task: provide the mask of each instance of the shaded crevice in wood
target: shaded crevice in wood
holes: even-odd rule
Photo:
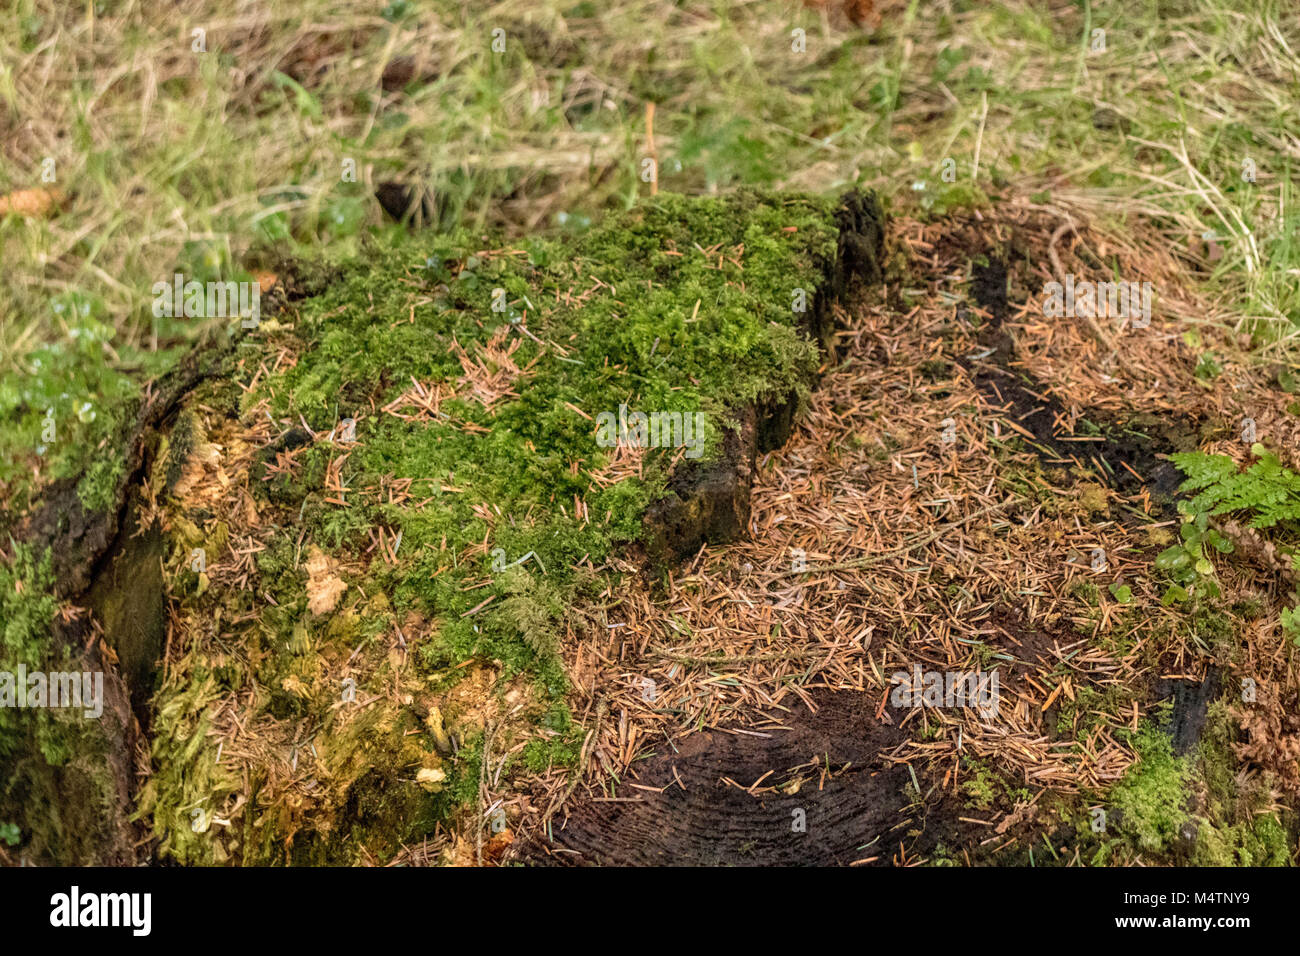
[[[663,568],[692,557],[704,543],[721,544],[737,540],[744,535],[750,519],[750,493],[758,456],[783,446],[792,433],[798,408],[797,393],[763,397],[732,414],[738,426],[725,432],[720,457],[707,463],[684,460],[674,471],[665,494],[648,508],[643,521],[645,548],[651,566]],[[836,212],[838,238],[835,259],[822,264],[823,279],[799,328],[828,356],[834,355],[834,305],[844,298],[853,284],[877,285],[883,280],[882,263],[885,217],[876,195],[855,190],[844,195]]]

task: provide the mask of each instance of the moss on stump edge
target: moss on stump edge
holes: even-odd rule
[[[342,863],[384,859],[474,810],[483,751],[509,755],[504,771],[573,766],[584,733],[565,705],[568,683],[557,650],[576,614],[618,575],[615,564],[634,545],[663,558],[743,530],[754,453],[783,443],[831,339],[831,304],[855,274],[876,278],[883,225],[875,199],[852,194],[843,201],[745,191],[718,200],[663,196],[584,233],[508,245],[479,236],[415,234],[345,262],[299,262],[282,275],[281,307],[239,340],[201,349],[153,386],[151,400],[123,400],[116,446],[123,465],[109,506],[88,514],[67,481],[42,484],[8,528],[19,544],[7,563],[4,667],[19,660],[107,671],[114,718],[55,735],[18,722],[4,728],[0,821],[19,825],[17,855],[37,862]],[[681,447],[611,448],[597,442],[593,420],[623,408],[699,415],[701,458],[684,460]],[[55,622],[71,609],[85,621],[74,633]],[[670,525],[660,517],[669,498],[683,503]],[[59,793],[56,810],[32,797]]]

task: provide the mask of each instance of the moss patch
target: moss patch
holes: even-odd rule
[[[1120,826],[1140,850],[1153,853],[1162,853],[1168,849],[1188,816],[1186,809],[1188,770],[1184,761],[1174,756],[1170,737],[1149,727],[1145,727],[1131,737],[1139,759],[1111,790],[1110,800],[1121,816]]]
[[[611,584],[610,557],[642,535],[641,517],[682,460],[711,461],[740,412],[753,403],[804,398],[821,360],[814,314],[838,250],[833,203],[809,197],[742,192],[719,200],[664,196],[576,237],[504,247],[470,235],[396,237],[347,262],[308,265],[331,278],[279,321],[269,321],[240,345],[238,410],[226,413],[233,383],[215,384],[191,399],[159,456],[151,486],[159,492],[172,538],[166,581],[182,623],[155,705],[154,773],[140,804],[164,854],[185,862],[302,863],[385,859],[469,807],[477,796],[480,754],[491,724],[493,762],[535,773],[576,763],[583,735],[565,703],[568,684],[558,650],[565,634],[588,625],[576,610]],[[697,426],[689,436],[678,428],[648,448],[616,448],[600,441],[599,425],[623,414],[669,412]],[[231,731],[232,716],[257,739],[266,773],[245,774],[216,748]],[[194,547],[204,547],[208,566],[201,578],[187,563]],[[306,556],[320,552],[327,566],[309,575]],[[228,500],[242,486],[249,499],[231,514]],[[355,701],[341,697],[342,681],[352,680]],[[328,601],[313,597],[328,580]]]

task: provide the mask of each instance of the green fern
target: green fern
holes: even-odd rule
[[[1187,477],[1179,490],[1185,492],[1198,491],[1190,503],[1193,512],[1217,515],[1238,512],[1251,512],[1250,525],[1255,528],[1270,528],[1280,523],[1300,521],[1300,475],[1283,466],[1278,458],[1259,444],[1254,444],[1251,451],[1259,458],[1244,471],[1238,471],[1236,463],[1227,455],[1209,455],[1201,452],[1177,453],[1169,457]]]
[[[1280,460],[1257,442],[1251,450],[1258,460],[1241,472],[1229,456],[1197,452],[1172,454],[1170,458],[1187,477],[1179,489],[1184,492],[1199,492],[1190,501],[1180,504],[1180,511],[1205,532],[1207,516],[1239,512],[1250,512],[1249,525],[1257,529],[1271,528],[1277,525],[1300,522],[1300,475],[1282,466]],[[1300,646],[1300,606],[1282,609],[1280,621],[1284,631]],[[1179,546],[1165,550],[1157,559],[1157,567],[1171,568],[1176,559],[1181,559]],[[1293,565],[1300,571],[1300,554],[1292,555]]]

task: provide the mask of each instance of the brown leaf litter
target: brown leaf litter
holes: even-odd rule
[[[829,368],[791,442],[759,463],[748,540],[703,550],[660,589],[628,563],[623,583],[604,592],[563,642],[575,709],[589,729],[579,789],[552,820],[546,810],[572,786],[564,773],[552,772],[534,779],[522,829],[562,848],[567,816],[590,851],[593,813],[610,824],[610,800],[647,801],[697,785],[700,777],[674,781],[666,768],[704,732],[735,749],[754,737],[776,742],[814,718],[830,693],[872,701],[870,724],[903,734],[880,748],[878,770],[904,766],[922,785],[957,797],[970,759],[993,767],[1039,794],[1097,792],[1123,777],[1136,755],[1115,731],[1134,728],[1158,678],[1203,679],[1209,659],[1180,626],[1182,610],[1160,606],[1151,564],[1161,536],[1177,530],[1177,518],[1155,507],[1143,475],[1123,493],[1098,457],[1085,421],[1145,414],[1198,421],[1210,448],[1246,458],[1235,423],[1249,413],[1271,445],[1294,455],[1300,422],[1285,413],[1286,398],[1222,340],[1225,374],[1208,384],[1194,377],[1182,318],[1209,309],[1184,287],[1182,264],[1150,237],[1117,239],[1079,223],[1050,263],[1041,254],[1059,231],[1061,212],[1027,204],[998,213],[929,223],[893,222],[891,242],[909,258],[909,306],[900,307],[897,292],[855,308],[838,335],[841,358]],[[1004,329],[1013,342],[1008,371],[1031,370],[1048,409],[1065,468],[1044,469],[1015,407],[974,380],[989,355],[989,311],[973,300],[969,263],[998,250],[1041,255],[1012,276]],[[1084,319],[1044,319],[1042,287],[1058,262],[1082,278],[1116,262],[1126,280],[1154,282],[1160,303],[1149,329],[1108,328],[1109,354]],[[893,675],[916,667],[929,671],[1001,670],[1001,702],[996,719],[985,719],[976,708],[897,708],[888,704]],[[1258,727],[1244,753],[1264,767],[1295,766],[1294,755],[1261,752],[1282,728]],[[1225,561],[1219,572],[1228,595],[1258,592],[1252,570]],[[1260,669],[1285,696],[1297,692],[1295,667],[1277,656]],[[1023,806],[998,822],[985,842],[1015,843],[1016,823],[1033,815]],[[1129,613],[1106,594],[1110,583],[1125,583],[1144,597],[1141,614]],[[1101,572],[1088,563],[1098,547],[1107,557]],[[1092,604],[1080,598],[1090,588],[1106,597]],[[641,818],[623,816],[619,826],[645,827]],[[1260,637],[1280,649],[1279,633]]]

